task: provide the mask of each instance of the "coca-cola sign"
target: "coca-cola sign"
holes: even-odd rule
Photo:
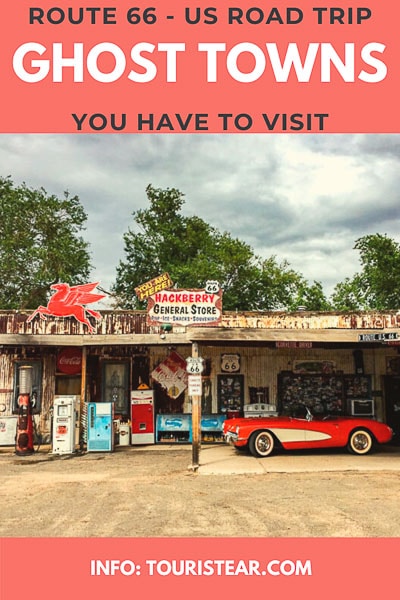
[[[65,348],[64,350],[60,351],[57,357],[57,370],[58,372],[70,375],[76,375],[81,373],[82,363],[82,352],[80,348]]]

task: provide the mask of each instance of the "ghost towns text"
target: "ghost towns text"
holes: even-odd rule
[[[240,83],[252,83],[263,77],[271,78],[276,82],[285,84],[291,77],[304,84],[311,81],[330,82],[338,77],[346,83],[353,83],[358,79],[366,83],[378,83],[386,78],[388,69],[381,57],[386,49],[385,45],[376,41],[367,43],[361,46],[351,42],[344,43],[337,49],[329,42],[312,42],[300,47],[297,43],[291,42],[281,47],[276,42],[267,42],[261,45],[246,41],[236,44],[229,48],[225,42],[198,43],[196,48],[187,48],[184,42],[155,44],[143,41],[134,44],[129,51],[130,63],[125,49],[112,42],[101,42],[91,47],[79,41],[65,48],[61,41],[46,46],[34,40],[19,46],[13,54],[13,71],[20,80],[33,84],[50,79],[58,83],[72,79],[74,83],[81,83],[91,79],[104,84],[113,83],[124,77],[134,83],[148,83],[158,78],[170,84],[181,80],[179,66],[184,59],[194,61],[194,70],[190,71],[191,78],[197,77],[200,82],[216,83],[229,77]],[[244,58],[246,63],[246,68],[241,66]],[[187,64],[182,73],[187,73]]]

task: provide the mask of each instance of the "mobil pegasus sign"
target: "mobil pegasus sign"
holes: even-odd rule
[[[169,324],[186,325],[213,325],[221,322],[222,312],[222,290],[218,288],[215,292],[215,286],[211,289],[206,287],[206,289],[198,290],[166,290],[155,294],[149,297],[148,302],[148,324],[153,325],[169,323]]]

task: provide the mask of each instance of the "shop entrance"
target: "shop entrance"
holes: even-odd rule
[[[396,444],[400,444],[400,376],[385,376],[384,379],[385,403],[386,422],[393,430],[395,434],[393,440]]]

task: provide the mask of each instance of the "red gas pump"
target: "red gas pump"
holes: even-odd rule
[[[19,370],[19,387],[20,393],[18,399],[18,405],[19,409],[15,442],[15,453],[20,456],[29,455],[34,452],[33,437],[33,423],[31,397],[32,391],[32,367],[26,366],[22,366]]]

